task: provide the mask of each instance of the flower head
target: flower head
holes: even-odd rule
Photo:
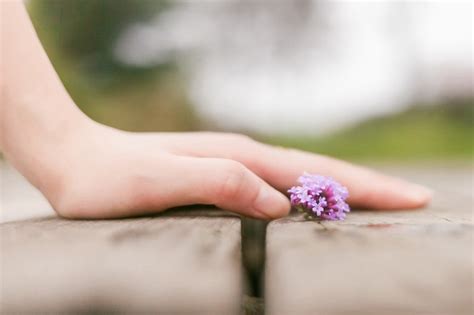
[[[312,174],[304,173],[298,180],[300,186],[295,186],[288,190],[290,197],[291,204],[300,211],[305,213],[308,218],[317,218],[329,220],[344,220],[346,213],[350,212],[349,206],[345,201],[348,196],[348,189],[331,178]]]

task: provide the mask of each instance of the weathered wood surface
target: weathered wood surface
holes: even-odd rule
[[[445,169],[423,168],[411,169],[405,168],[388,170],[394,173],[434,187],[436,193],[432,205],[426,209],[415,211],[387,212],[360,211],[351,213],[346,221],[317,223],[302,220],[298,215],[269,223],[267,234],[266,288],[265,301],[268,314],[473,314],[473,273],[472,168],[455,168]]]
[[[18,312],[79,312],[83,311],[136,313],[141,312],[216,314],[238,313],[242,287],[240,255],[240,219],[214,211],[175,212],[156,217],[108,221],[67,221],[50,216],[53,212],[44,198],[10,168],[1,166],[1,221],[6,223],[0,225],[1,249],[1,279],[0,309],[3,313]],[[429,166],[414,168],[402,167],[383,170],[432,186],[438,194],[429,209],[418,211],[386,212],[358,211],[351,214],[346,222],[304,222],[297,216],[270,222],[267,235],[266,291],[265,302],[268,314],[468,314],[472,311],[473,269],[472,168]]]
[[[241,288],[240,243],[240,222],[238,218],[184,217],[160,217],[110,221],[67,221],[56,218],[38,219],[5,223],[0,226],[2,253],[2,312],[77,312],[81,311],[124,312],[196,313],[201,314],[235,314],[239,312]]]
[[[88,312],[106,313],[115,312],[127,313],[196,314],[239,314],[242,288],[240,219],[222,212],[205,210],[176,211],[155,217],[101,221],[77,221],[63,220],[54,216],[13,221],[16,215],[8,214],[6,222],[0,225],[1,251],[1,280],[0,309],[1,314],[18,313],[65,313]],[[10,211],[10,206],[21,212],[18,218],[24,218],[38,206],[38,213],[52,213],[39,195],[14,172],[7,170],[8,174],[2,172],[2,211]]]

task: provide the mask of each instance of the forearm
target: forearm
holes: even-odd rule
[[[51,166],[45,162],[51,154],[56,154],[59,160],[61,156],[61,149],[69,134],[79,129],[80,125],[89,123],[88,119],[81,113],[69,96],[58,77],[39,41],[22,2],[18,1],[0,1],[1,24],[0,105],[0,147],[8,159],[34,184],[38,187],[42,187],[42,181],[41,170],[47,171]]]

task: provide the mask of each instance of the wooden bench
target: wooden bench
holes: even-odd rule
[[[345,222],[312,222],[295,215],[269,223],[265,234],[265,222],[240,218],[231,214],[211,208],[195,207],[170,211],[157,216],[120,220],[96,221],[71,221],[55,218],[44,198],[10,168],[2,164],[1,214],[4,222],[0,226],[1,248],[1,287],[0,304],[2,313],[22,313],[33,312],[66,313],[88,312],[96,313],[227,314],[261,314],[264,306],[267,314],[471,314],[473,310],[473,233],[472,210],[472,169],[464,166],[445,169],[431,167],[412,169],[405,167],[384,170],[430,185],[438,192],[430,208],[418,211],[384,212],[354,211]]]
[[[420,169],[405,168],[387,170],[391,173],[423,183],[434,188],[437,192],[431,206],[425,210],[388,212],[358,211],[351,213],[344,222],[308,222],[296,216],[270,222],[267,233],[266,290],[266,303],[268,314],[473,314],[473,264],[472,169],[445,169],[429,167]]]

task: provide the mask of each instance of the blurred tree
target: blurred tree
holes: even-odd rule
[[[195,116],[185,96],[184,83],[173,60],[148,68],[140,68],[121,63],[114,55],[115,42],[124,30],[131,25],[157,16],[171,5],[167,1],[144,0],[31,0],[28,6],[31,18],[41,40],[63,82],[73,98],[85,113],[98,121],[127,130],[192,130],[196,128]]]
[[[48,46],[54,46],[66,57],[75,59],[90,65],[89,70],[96,72],[105,69],[115,68],[127,70],[127,66],[119,63],[113,56],[113,51],[115,42],[123,30],[128,26],[133,23],[154,17],[167,7],[167,2],[150,0],[75,0],[71,1],[55,0],[35,0],[30,3],[31,12],[40,36]]]

